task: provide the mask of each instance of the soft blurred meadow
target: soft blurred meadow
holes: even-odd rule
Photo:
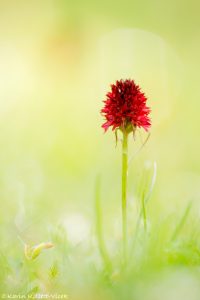
[[[198,300],[200,289],[200,222],[200,169],[199,122],[200,100],[199,78],[200,62],[200,22],[199,15],[200,5],[197,0],[185,1],[180,0],[158,1],[130,0],[120,1],[18,0],[0,0],[0,200],[0,242],[0,280],[2,293],[17,293],[21,294],[48,293],[67,294],[69,299],[125,299],[158,300],[162,296],[162,300]],[[111,83],[120,78],[133,78],[147,95],[149,105],[152,109],[152,127],[150,137],[143,147],[147,134],[138,129],[135,140],[130,137],[130,154],[128,198],[130,251],[129,269],[125,274],[120,271],[121,217],[121,189],[120,185],[121,159],[121,144],[115,145],[115,137],[111,131],[104,135],[101,125],[103,121],[99,111]],[[113,268],[107,270],[102,261],[96,235],[95,197],[100,198],[104,236]],[[37,258],[28,260],[24,253],[24,244],[32,246],[51,241],[55,247],[43,250]],[[146,209],[148,233],[144,233],[140,217],[140,194],[151,192]],[[97,192],[97,180],[100,184]]]

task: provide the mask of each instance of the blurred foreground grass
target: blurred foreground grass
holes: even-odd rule
[[[1,271],[0,275],[2,294],[10,295],[12,294],[36,296],[40,294],[56,295],[67,294],[70,299],[144,299],[152,300],[160,299],[162,294],[162,299],[191,299],[198,300],[200,290],[199,281],[200,248],[199,229],[199,221],[196,213],[190,202],[178,212],[161,218],[153,215],[150,217],[148,213],[148,205],[155,206],[150,202],[146,204],[147,214],[147,228],[144,227],[144,220],[140,214],[142,205],[139,195],[135,198],[137,209],[129,203],[129,247],[127,265],[125,269],[122,265],[121,240],[119,215],[115,217],[116,228],[109,233],[109,227],[113,225],[111,221],[99,223],[97,214],[94,219],[89,233],[87,226],[87,220],[78,214],[68,217],[68,222],[59,225],[45,224],[46,237],[53,243],[54,247],[48,250],[44,250],[32,259],[25,254],[24,243],[19,235],[15,232],[4,237],[0,255]],[[102,236],[104,240],[109,262],[101,256],[102,252],[98,242],[99,226],[104,229]],[[98,188],[96,195],[98,203],[98,213],[101,199]],[[36,224],[34,235],[41,238],[41,234]],[[107,208],[100,207],[102,211]],[[153,197],[148,199],[153,202]],[[105,216],[101,214],[101,220]],[[33,239],[32,235],[28,238]]]

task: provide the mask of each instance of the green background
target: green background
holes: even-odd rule
[[[200,5],[198,1],[154,1],[63,1],[59,0],[27,1],[0,1],[0,188],[1,207],[0,212],[0,231],[2,252],[8,254],[11,266],[23,258],[23,249],[20,239],[31,245],[50,240],[52,231],[60,226],[66,230],[70,244],[83,242],[94,239],[94,198],[96,177],[100,174],[102,208],[104,216],[104,229],[108,237],[120,238],[120,195],[121,143],[116,148],[114,134],[110,131],[104,135],[101,125],[103,121],[100,111],[110,84],[119,79],[133,78],[141,87],[148,99],[148,104],[152,110],[152,125],[150,137],[143,149],[136,154],[130,166],[128,191],[130,219],[135,219],[138,204],[137,191],[141,175],[144,171],[152,174],[154,161],[157,165],[157,177],[151,201],[148,207],[149,224],[158,224],[162,220],[179,217],[187,205],[191,200],[196,220],[191,226],[197,226],[199,215],[200,176],[199,143],[199,67],[200,39],[199,28],[200,24],[199,13]],[[130,136],[129,142],[130,156],[138,150],[147,136],[142,130],[138,130],[135,140]],[[53,254],[47,254],[52,261]]]

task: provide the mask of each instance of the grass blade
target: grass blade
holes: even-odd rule
[[[102,213],[100,201],[100,176],[97,176],[95,187],[95,206],[96,224],[96,230],[98,243],[99,249],[102,259],[104,262],[106,270],[110,271],[111,269],[111,263],[106,247],[103,235],[103,230],[102,226],[103,222],[102,217]]]
[[[185,209],[183,214],[175,229],[173,233],[170,241],[173,242],[177,237],[184,225],[187,219],[192,206],[192,202],[189,202]]]

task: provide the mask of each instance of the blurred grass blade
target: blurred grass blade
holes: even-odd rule
[[[154,162],[153,167],[153,173],[151,182],[148,193],[146,195],[145,191],[145,187],[141,197],[141,201],[142,205],[141,204],[140,219],[142,214],[143,217],[143,220],[145,232],[147,229],[147,220],[146,209],[146,205],[150,198],[153,191],[154,186],[156,181],[157,171],[157,166],[156,162]]]
[[[137,224],[136,229],[139,225],[139,224],[141,216],[143,216],[143,220],[145,231],[147,228],[147,218],[146,209],[146,205],[150,198],[153,191],[154,186],[155,184],[157,173],[157,166],[156,162],[154,162],[153,167],[153,173],[151,182],[148,193],[145,192],[146,189],[145,186],[141,196],[141,208]]]
[[[158,163],[154,162],[153,167],[153,174],[150,186],[149,191],[145,198],[145,203],[147,203],[150,198],[154,188],[156,180],[157,174],[157,164]]]
[[[128,162],[128,165],[130,165],[135,156],[140,152],[147,142],[150,136],[150,134],[149,132],[145,140],[139,148],[139,149],[134,152],[136,153],[133,153]]]
[[[158,163],[154,162],[153,167],[153,173],[151,182],[148,193],[145,192],[146,189],[145,186],[141,196],[141,206],[138,218],[136,224],[135,235],[132,242],[130,256],[132,255],[133,251],[138,235],[139,228],[141,217],[143,218],[143,222],[145,231],[147,230],[147,220],[146,205],[150,198],[154,188],[156,180],[157,174],[157,164]]]
[[[190,212],[192,206],[192,202],[190,201],[186,207],[186,209],[185,209],[183,214],[175,229],[173,233],[170,241],[173,242],[177,237],[184,225],[187,219]]]
[[[145,200],[145,192],[143,192],[142,197],[142,208],[141,209],[143,217],[143,221],[145,232],[147,229],[147,221],[146,212],[146,208],[145,203],[146,205]]]
[[[99,249],[103,261],[104,261],[105,267],[109,272],[111,269],[111,262],[106,248],[104,239],[103,235],[103,231],[102,224],[103,224],[101,207],[100,198],[100,176],[97,176],[95,186],[95,206],[96,224],[96,231]]]

